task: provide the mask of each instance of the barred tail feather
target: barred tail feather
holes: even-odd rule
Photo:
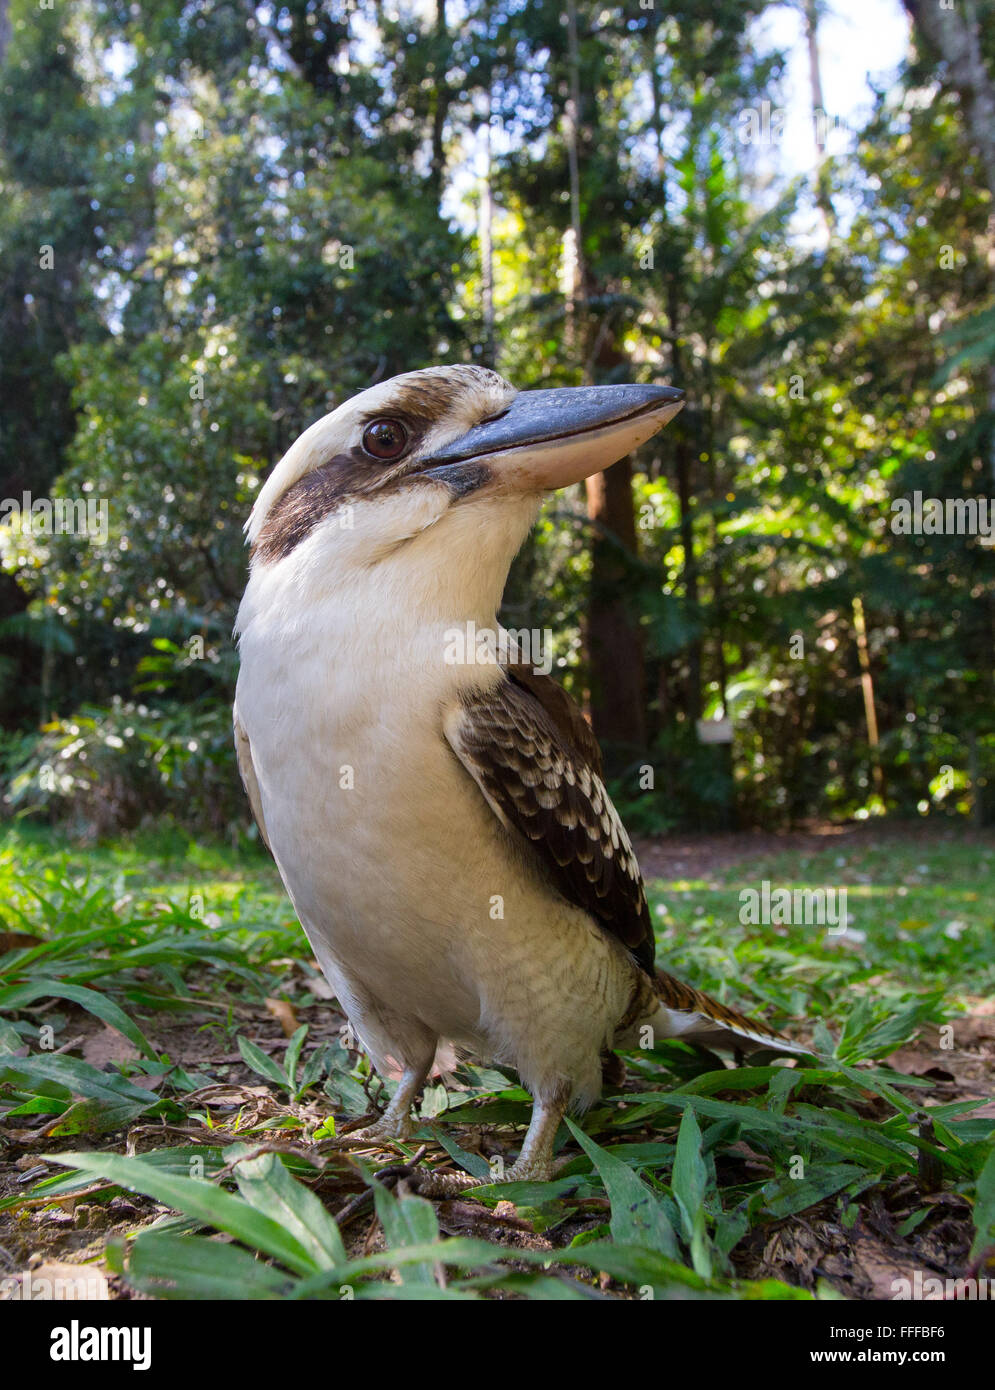
[[[751,1052],[763,1049],[795,1056],[810,1055],[810,1049],[787,1038],[761,1021],[751,1019],[719,1003],[706,994],[687,985],[662,971],[656,970],[656,989],[661,1002],[651,1022],[657,1036],[679,1038],[684,1041],[710,1048]]]

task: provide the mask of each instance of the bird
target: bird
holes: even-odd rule
[[[685,393],[667,384],[625,384],[519,390],[495,371],[472,364],[413,370],[365,389],[304,430],[261,485],[246,525],[250,565],[236,624],[240,664],[233,715],[237,760],[251,808],[322,971],[377,1073],[398,1083],[382,1115],[357,1134],[363,1141],[401,1141],[412,1133],[411,1106],[434,1068],[459,1055],[515,1070],[533,1098],[530,1124],[505,1181],[549,1179],[556,1135],[567,1108],[580,1113],[598,1097],[612,1052],[672,1036],[705,1047],[802,1053],[802,1047],[656,968],[650,911],[633,846],[606,790],[598,742],[578,705],[497,621],[508,572],[547,494],[600,472],[650,438],[682,409]],[[494,634],[483,660],[474,641],[454,653],[453,633]]]

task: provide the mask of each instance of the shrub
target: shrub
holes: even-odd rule
[[[248,820],[248,810],[240,783],[232,741],[230,706],[218,702],[157,708],[115,699],[109,707],[86,706],[72,716],[51,722],[28,749],[21,738],[5,748],[9,784],[3,801],[7,814],[39,814],[88,839],[144,825],[164,815],[193,830],[221,832]]]

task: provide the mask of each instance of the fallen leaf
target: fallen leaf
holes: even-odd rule
[[[331,1000],[335,998],[334,991],[322,974],[309,972],[307,982],[309,991],[317,998]]]
[[[265,998],[266,1009],[279,1022],[284,1034],[288,1038],[292,1037],[300,1025],[292,1006],[288,1001],[274,998]]]
[[[109,1063],[118,1063],[137,1060],[140,1054],[135,1046],[125,1037],[115,1029],[105,1024],[101,1031],[87,1038],[82,1045],[82,1055],[84,1060],[100,1069]]]

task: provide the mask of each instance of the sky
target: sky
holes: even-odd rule
[[[827,0],[825,15],[819,23],[819,45],[824,104],[828,117],[839,117],[849,128],[858,128],[872,101],[869,77],[879,86],[890,86],[908,47],[909,26],[901,0]],[[762,52],[777,47],[791,55],[784,81],[786,116],[779,154],[782,169],[790,173],[808,172],[813,166],[814,155],[808,51],[799,11],[783,4],[769,14],[758,35]],[[845,134],[829,135],[829,154],[840,152],[833,139],[845,140]]]
[[[829,119],[828,154],[839,154],[847,147],[847,131],[859,128],[872,100],[871,80],[879,86],[890,86],[908,47],[909,24],[901,0],[826,0],[818,29],[824,104]],[[798,4],[788,0],[769,11],[755,26],[758,51],[778,49],[790,55],[780,94],[785,116],[776,149],[758,152],[760,166],[768,157],[782,175],[808,174],[813,170],[815,151],[811,115],[811,95],[808,51]],[[474,219],[465,200],[483,172],[483,160],[475,140],[470,139],[463,159],[451,175],[451,185],[444,202],[444,211],[468,231]],[[121,45],[104,60],[112,77],[119,82],[133,58]],[[425,14],[434,13],[435,0],[409,0],[410,7]],[[500,152],[504,144],[496,131],[495,150]],[[456,23],[459,4],[450,0]],[[838,131],[832,128],[833,121],[841,123]]]
[[[827,149],[830,155],[841,154],[849,145],[849,131],[859,129],[871,106],[873,95],[871,80],[878,88],[891,86],[909,45],[909,25],[901,0],[825,0],[819,27],[819,47],[824,106],[829,119]],[[772,94],[784,107],[783,128],[776,146],[757,151],[758,173],[769,159],[772,172],[788,176],[812,174],[815,158],[808,49],[800,12],[793,2],[775,6],[756,26],[757,51],[781,50],[789,57],[779,93]],[[466,231],[471,231],[476,217],[467,201],[481,180],[485,166],[480,139],[466,138],[464,157],[450,173],[450,186],[444,200],[444,212]],[[801,213],[794,231],[804,238],[812,233],[812,216]],[[510,142],[495,130],[494,150],[502,154]],[[427,8],[434,0],[420,0]]]

